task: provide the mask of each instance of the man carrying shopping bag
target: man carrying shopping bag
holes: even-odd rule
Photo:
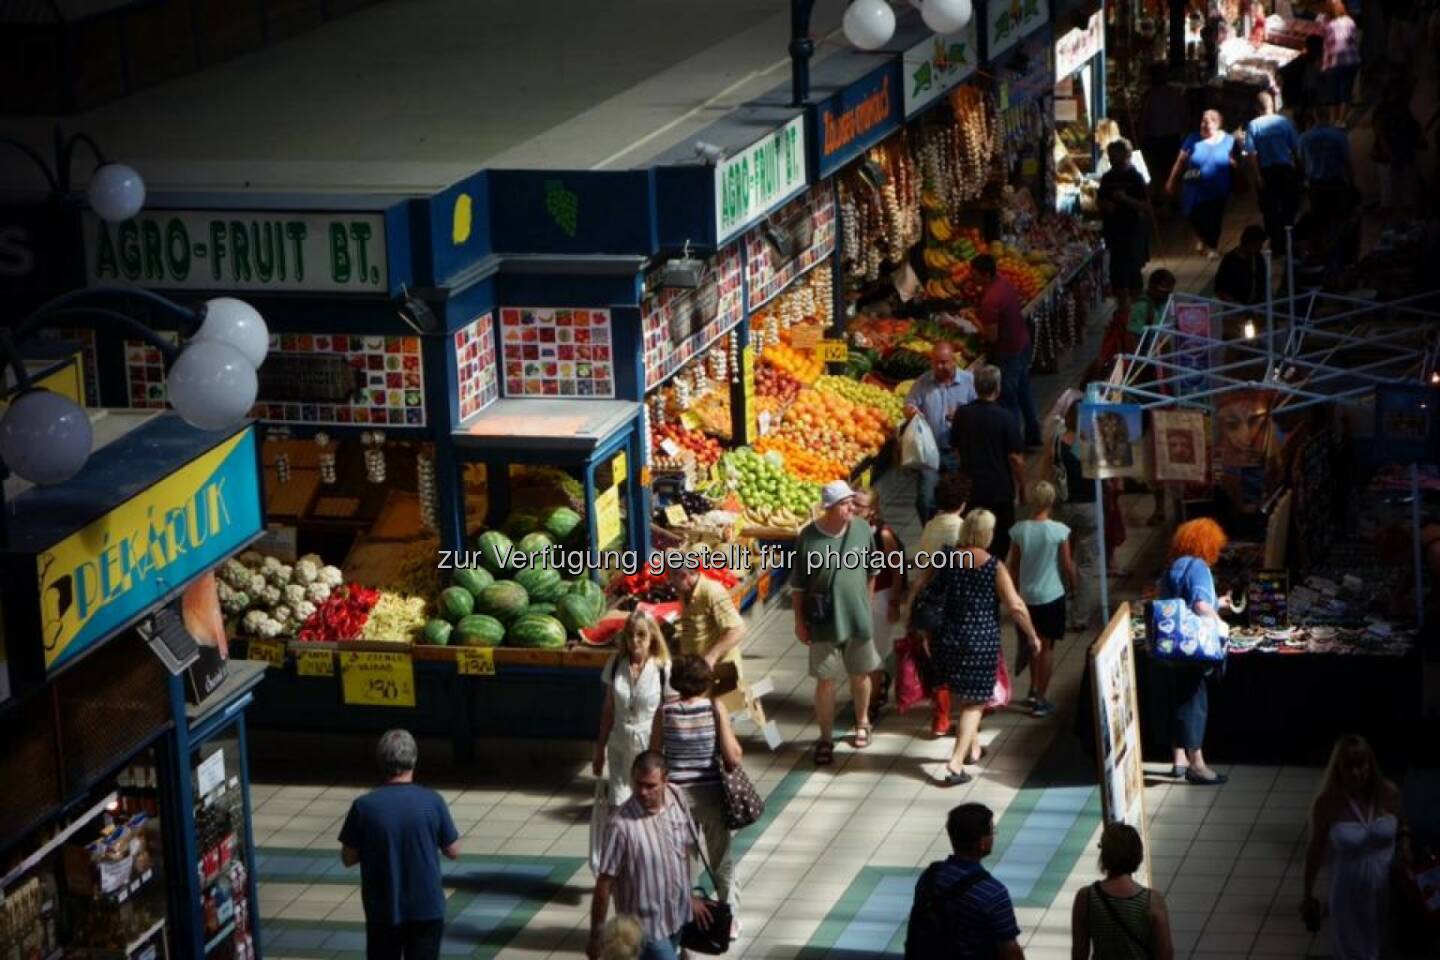
[[[916,380],[907,397],[905,413],[907,421],[906,434],[910,432],[910,422],[920,414],[938,451],[938,470],[921,462],[904,464],[917,473],[917,511],[922,527],[935,511],[935,492],[941,477],[954,474],[959,466],[951,441],[950,423],[955,410],[977,399],[973,379],[969,372],[957,369],[953,347],[948,343],[943,342],[935,345],[931,355],[931,369]]]

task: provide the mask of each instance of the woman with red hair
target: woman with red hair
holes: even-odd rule
[[[1169,566],[1159,582],[1158,598],[1163,599],[1181,598],[1196,615],[1218,618],[1220,610],[1228,607],[1228,598],[1218,598],[1211,569],[1227,542],[1227,535],[1217,522],[1209,518],[1199,518],[1179,525],[1172,537]],[[1216,785],[1224,783],[1227,778],[1207,767],[1202,748],[1208,713],[1207,679],[1213,670],[1208,666],[1176,662],[1165,669],[1171,710],[1171,743],[1174,753],[1173,775],[1193,784]]]

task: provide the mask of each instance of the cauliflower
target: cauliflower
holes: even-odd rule
[[[271,610],[270,615],[274,621],[282,626],[289,624],[293,617],[293,611],[287,606],[282,604],[275,607]]]
[[[267,585],[263,587],[258,596],[258,602],[268,608],[273,608],[280,605],[283,599],[283,595],[280,589],[276,587]]]
[[[293,606],[294,615],[299,624],[302,624],[309,620],[316,612],[316,605],[307,600],[303,600]]]
[[[282,565],[280,560],[272,556],[265,556],[261,564],[261,571],[266,574]]]
[[[323,560],[318,554],[310,553],[300,557],[297,563],[308,563],[314,566],[317,570],[325,564]]]
[[[222,609],[224,613],[232,617],[237,616],[248,610],[252,603],[251,595],[242,591],[231,591],[228,598],[222,601]]]
[[[280,636],[283,631],[281,624],[267,617],[261,624],[260,629],[260,637],[267,639],[274,638]]]
[[[264,625],[269,619],[268,615],[262,610],[252,610],[245,614],[241,626],[243,632],[249,636],[264,637],[263,629]]]
[[[237,589],[245,589],[253,596],[258,596],[262,594],[266,588],[266,580],[264,576],[259,574],[251,574],[243,588],[237,584]]]
[[[245,566],[253,568],[263,565],[264,560],[264,556],[256,550],[247,550],[239,556],[239,562]]]
[[[324,603],[329,597],[332,591],[332,587],[329,584],[322,581],[318,581],[306,587],[306,596],[307,600],[315,604]]]
[[[306,600],[306,592],[305,587],[299,585],[291,584],[284,587],[282,591],[283,601],[287,606],[294,607]]]
[[[340,569],[332,565],[325,565],[320,569],[318,579],[332,587],[337,587],[343,584],[343,575]]]
[[[308,560],[302,559],[295,564],[293,570],[293,582],[302,586],[306,586],[316,581],[319,575],[320,566]]]
[[[217,580],[216,589],[217,599],[223,604],[234,591],[227,583],[222,580]]]
[[[292,569],[289,565],[282,565],[272,568],[266,573],[267,580],[273,586],[279,588],[283,588],[291,582]]]
[[[220,571],[220,581],[235,589],[245,589],[248,585],[251,575],[249,570],[242,564],[232,559],[226,561]]]

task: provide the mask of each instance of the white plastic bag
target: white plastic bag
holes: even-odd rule
[[[603,851],[610,819],[612,813],[607,782],[602,776],[596,780],[592,810],[590,837],[589,865],[593,875],[599,877],[599,866]]]
[[[938,470],[940,465],[940,455],[933,433],[922,414],[917,413],[903,431],[901,448],[902,466],[908,468]]]

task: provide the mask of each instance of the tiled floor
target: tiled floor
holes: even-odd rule
[[[766,704],[786,740],[771,753],[753,728],[743,729],[747,770],[768,799],[766,818],[740,835],[743,936],[730,956],[762,958],[899,955],[914,880],[923,864],[948,853],[942,818],[959,801],[984,801],[999,814],[999,835],[989,867],[1009,885],[1017,905],[1027,957],[1058,960],[1070,957],[1069,911],[1073,893],[1096,877],[1094,849],[1100,818],[1093,766],[1074,743],[1069,709],[1044,722],[1011,710],[987,719],[982,737],[989,751],[982,775],[966,787],[942,791],[930,783],[948,755],[947,743],[931,740],[923,712],[885,717],[868,751],[840,744],[833,768],[814,770],[806,752],[814,737],[803,649],[793,639],[789,612],[753,613],[745,651],[748,675],[774,683]],[[1169,897],[1179,957],[1301,957],[1328,954],[1328,941],[1308,935],[1298,920],[1305,815],[1318,770],[1220,766],[1232,779],[1221,789],[1185,788],[1157,775],[1147,785],[1153,883]],[[463,835],[464,858],[448,872],[449,924],[445,954],[458,957],[576,957],[583,952],[592,879],[587,866],[591,782],[586,763],[556,754],[521,767],[487,770],[484,785],[446,783],[443,791]],[[362,787],[264,784],[254,788],[265,954],[271,958],[358,957],[363,935],[357,872],[340,869],[335,838],[349,801]],[[1124,570],[1152,571],[1163,543],[1156,528],[1146,527],[1151,497],[1125,497],[1129,535],[1116,560]],[[906,542],[918,543],[910,486],[891,474],[880,483],[888,516]],[[1053,698],[1066,707],[1074,704],[1084,664],[1084,643],[1072,638],[1060,647]],[[1097,330],[1061,375],[1036,380],[1042,400],[1070,384],[1093,352]],[[1171,257],[1183,289],[1199,290],[1214,267],[1187,257]],[[1112,602],[1135,594],[1139,583],[1112,581]],[[1228,222],[1232,234],[1252,219],[1241,209]]]

